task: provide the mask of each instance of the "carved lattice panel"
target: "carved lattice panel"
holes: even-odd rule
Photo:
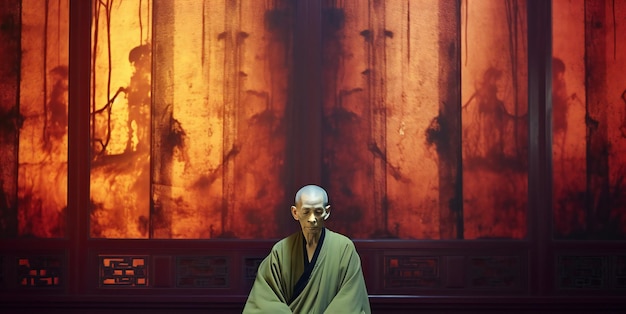
[[[260,265],[264,258],[262,257],[252,257],[248,258],[245,258],[244,263],[244,276],[245,284],[251,287],[255,279],[258,269],[259,265]]]
[[[416,256],[386,256],[384,262],[385,271],[384,288],[436,288],[440,287],[441,280],[440,273],[440,261],[439,257]]]
[[[615,257],[614,270],[614,287],[618,289],[626,289],[626,255],[620,255],[622,256],[617,256]]]
[[[470,258],[470,262],[468,266],[469,272],[469,286],[475,288],[495,288],[499,289],[520,288],[520,275],[521,269],[519,256],[475,256]]]
[[[148,286],[148,256],[100,256],[100,287],[144,287]]]
[[[178,288],[229,288],[229,258],[221,256],[185,256],[176,258],[176,284]]]
[[[559,256],[557,260],[557,287],[560,289],[600,289],[606,287],[607,262],[607,258],[603,256]]]
[[[63,258],[60,256],[30,256],[28,257],[21,257],[17,258],[17,274],[18,286],[23,287],[57,287],[61,286],[63,275]]]
[[[4,288],[5,286],[5,276],[4,272],[5,258],[7,257],[3,256],[0,256],[0,288]]]

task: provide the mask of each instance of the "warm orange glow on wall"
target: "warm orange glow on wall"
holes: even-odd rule
[[[333,213],[334,228],[355,238],[437,239],[442,238],[524,238],[526,232],[527,134],[525,1],[488,2],[482,1],[432,3],[428,1],[346,1],[324,4],[323,56],[325,180],[334,204],[344,204]],[[148,238],[272,238],[283,232],[273,220],[285,214],[291,197],[284,195],[283,177],[286,151],[285,113],[288,107],[292,7],[287,2],[273,6],[257,1],[189,2],[175,4],[170,0],[159,0],[150,4],[99,2],[95,5],[94,42],[94,96],[92,128],[93,141],[91,234],[95,237]]]
[[[626,235],[626,196],[624,185],[626,174],[626,83],[626,75],[623,70],[626,66],[626,25],[618,21],[626,15],[626,3],[619,1],[589,0],[554,0],[553,5],[553,91],[552,100],[553,160],[553,196],[555,236],[559,238],[602,239],[623,239]]]
[[[325,9],[324,52],[324,96],[325,132],[324,139],[326,180],[335,203],[345,204],[334,211],[334,228],[358,238],[438,239],[521,238],[526,237],[527,185],[527,135],[526,64],[526,10],[524,1],[463,1],[460,8],[457,1],[355,1],[330,2]]]
[[[92,27],[92,87],[91,120],[92,156],[90,188],[92,205],[90,223],[92,236],[97,237],[126,238],[147,238],[149,234],[150,200],[150,124],[151,102],[151,48],[150,44],[151,16],[150,1],[93,1],[94,16]]]
[[[69,12],[68,1],[55,1],[23,0],[21,6],[21,51],[19,96],[19,131],[17,193],[17,213],[18,235],[32,237],[62,237],[66,235],[65,223],[67,203],[67,164],[68,56]]]
[[[19,70],[14,67],[19,62],[21,51],[20,47],[21,29],[19,23],[21,13],[18,0],[0,2],[0,11],[4,13],[0,18],[5,31],[0,32],[0,41],[4,44],[0,45],[0,57],[3,61],[0,65],[0,183],[0,236],[4,237],[17,236],[17,183],[15,179],[17,175],[18,151],[18,136],[20,120],[19,116]]]
[[[354,238],[441,239],[525,238],[527,233],[528,136],[527,40],[526,1],[449,0],[327,1],[322,3],[322,95],[319,109],[322,113],[321,130],[323,162],[320,176],[335,208],[329,226]],[[294,134],[309,126],[291,120],[301,108],[294,101],[294,77],[307,76],[294,67],[294,45],[294,1],[214,0],[192,1],[158,0],[137,1],[93,0],[90,138],[91,142],[90,209],[90,235],[97,238],[238,239],[277,238],[292,230],[286,224],[292,196],[286,194],[289,177],[303,164],[293,161]],[[626,232],[626,202],[623,183],[626,172],[626,95],[624,81],[626,30],[618,18],[626,14],[626,3],[604,0],[554,0],[553,5],[553,92],[552,99],[554,236],[560,238],[623,239]],[[10,0],[1,2],[3,24],[0,73],[0,237],[66,237],[68,122],[68,1]]]
[[[343,1],[330,4],[324,8],[324,67],[323,71],[324,113],[324,165],[332,204],[336,205],[330,227],[357,238],[439,238],[437,162],[435,152],[426,146],[425,133],[433,117],[437,115],[440,101],[438,64],[440,32],[453,31],[457,22],[452,4],[447,27],[440,31],[440,15],[446,14],[436,1]]]
[[[463,144],[463,198],[464,238],[470,239],[483,238],[525,238],[527,231],[528,160],[527,39],[526,1],[463,1],[461,38],[462,42],[461,69]]]
[[[119,238],[268,238],[278,236],[276,223],[258,224],[276,216],[289,214],[283,183],[286,145],[285,110],[287,106],[290,70],[292,2],[286,1],[190,1],[161,0],[140,2],[95,1],[93,73],[92,136],[94,146],[91,177],[91,236],[96,237]]]

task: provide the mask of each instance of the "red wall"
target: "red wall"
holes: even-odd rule
[[[624,241],[554,240],[552,229],[552,197],[549,184],[551,141],[549,121],[551,43],[551,6],[549,1],[529,0],[528,5],[528,93],[529,105],[528,234],[521,239],[455,240],[408,240],[380,239],[355,241],[361,257],[373,311],[377,313],[479,313],[492,312],[525,313],[618,313],[626,307],[626,258]],[[240,313],[247,296],[257,264],[267,253],[274,240],[162,240],[94,239],[89,237],[88,214],[84,209],[89,203],[89,188],[82,183],[89,179],[90,144],[88,134],[70,131],[68,142],[79,143],[69,150],[68,191],[68,236],[60,239],[4,239],[0,244],[0,306],[6,314],[26,310],[45,313],[173,313]],[[298,3],[296,28],[307,35],[295,43],[296,67],[310,74],[313,81],[319,81],[322,74],[320,61],[308,54],[320,50],[320,5],[316,0]],[[70,102],[89,99],[89,73],[80,69],[90,68],[90,33],[88,28],[70,28],[70,35]],[[315,111],[319,85],[311,85],[306,77],[298,77],[294,87],[312,98],[299,98],[304,109],[295,113],[297,121],[318,119],[317,127],[297,136],[320,142],[321,113]],[[311,166],[294,175],[293,183],[297,186],[310,181],[322,182],[321,144],[312,151],[297,147],[294,156]],[[68,130],[85,130],[89,129],[88,106],[70,105]],[[135,280],[128,287],[110,286],[102,279],[113,270],[133,271]],[[89,1],[73,1],[70,8],[70,20],[80,25],[89,25]],[[200,271],[206,265],[217,271],[209,274]],[[303,42],[316,49],[304,49]],[[203,278],[204,282],[193,282],[194,278]],[[111,275],[111,280],[121,279]]]

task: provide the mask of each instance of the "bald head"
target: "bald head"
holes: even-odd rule
[[[330,216],[330,205],[328,205],[328,197],[326,191],[322,188],[316,185],[306,185],[296,192],[295,203],[291,208],[291,212],[294,219],[300,223],[303,233],[307,237],[309,237],[308,244],[311,239],[319,239],[320,234],[324,227],[324,221]]]
[[[296,206],[300,204],[302,200],[302,196],[305,195],[308,197],[320,197],[320,195],[323,199],[323,205],[326,206],[328,205],[328,199],[327,192],[322,188],[316,185],[307,185],[298,190],[295,196],[295,204]]]

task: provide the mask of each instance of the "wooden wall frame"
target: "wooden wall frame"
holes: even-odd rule
[[[356,246],[360,252],[373,310],[380,313],[411,313],[419,310],[425,313],[479,313],[493,309],[513,313],[598,312],[616,313],[626,309],[626,242],[558,241],[553,239],[551,227],[551,94],[551,1],[528,0],[528,73],[530,137],[528,236],[526,240],[439,241],[355,240]],[[268,240],[131,240],[89,238],[89,138],[89,90],[91,1],[71,0],[70,7],[69,151],[69,170],[68,237],[63,239],[4,239],[0,244],[0,306],[6,314],[26,309],[52,313],[107,312],[114,310],[119,313],[190,313],[211,311],[223,313],[240,313],[251,284],[250,270],[267,254],[273,242]],[[294,184],[321,180],[320,95],[321,59],[317,53],[321,50],[321,3],[316,0],[298,1],[296,31],[302,35],[295,44],[295,66],[309,77],[296,77],[297,102],[305,109],[294,113],[294,122],[312,119],[319,122],[305,132],[294,135],[294,141],[319,143],[315,151],[296,150],[293,158],[310,166],[294,178]],[[147,270],[147,287],[111,288],[101,283],[99,274],[103,271],[103,258],[125,258],[138,258]],[[221,263],[219,258],[227,259],[225,281],[208,282],[206,287],[188,286],[180,283],[181,273],[178,261],[181,256],[193,256],[198,263]],[[18,287],[16,274],[19,260],[25,258],[45,264],[52,260],[61,278],[58,284],[44,289]],[[567,280],[598,280],[585,285],[567,284]],[[577,269],[594,273],[577,278],[574,273]],[[414,277],[398,275],[403,270],[422,274]]]

